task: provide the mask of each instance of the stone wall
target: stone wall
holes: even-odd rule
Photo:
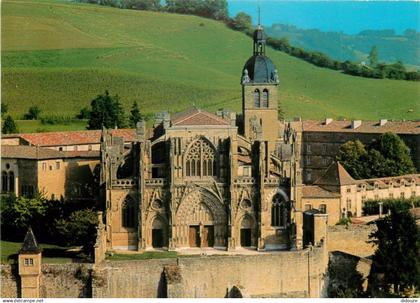
[[[321,247],[312,247],[311,249],[245,256],[207,256],[143,261],[105,262],[100,267],[96,267],[93,273],[92,295],[96,298],[105,297],[173,297],[198,298],[202,297],[223,298],[235,286],[251,297],[318,297],[322,294],[323,282],[323,277],[326,270],[325,257],[325,250]],[[169,271],[176,277],[168,276]]]
[[[75,264],[46,264],[42,265],[42,271],[40,285],[40,296],[46,298],[68,298],[91,297],[91,279],[90,277],[92,264]]]
[[[19,277],[17,273],[17,266],[13,265],[6,264],[2,264],[0,265],[1,271],[1,293],[0,293],[2,298],[14,298],[18,297],[20,293],[19,289],[20,285],[19,281]]]
[[[332,226],[328,227],[328,236],[327,247],[329,252],[336,251],[346,252],[346,253],[361,257],[367,257],[373,254],[375,250],[374,246],[366,241],[369,241],[369,236],[376,228],[376,224],[371,224],[367,225],[352,225],[346,226],[342,225]]]

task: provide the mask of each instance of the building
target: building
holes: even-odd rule
[[[242,114],[238,115],[224,110],[214,114],[195,108],[170,116],[167,112],[157,115],[153,129],[146,129],[144,122],[137,125],[137,141],[127,144],[122,139],[104,130],[101,149],[101,179],[108,249],[129,249],[140,250],[154,248],[216,247],[230,250],[239,247],[252,247],[260,250],[285,249],[301,245],[301,237],[294,226],[301,225],[302,213],[294,208],[294,192],[299,163],[295,156],[297,137],[289,125],[278,121],[277,89],[279,82],[276,68],[265,52],[265,35],[260,25],[255,31],[253,53],[244,66],[241,80],[242,90]]]
[[[96,199],[104,215],[107,249],[142,250],[156,248],[179,249],[190,247],[216,247],[228,250],[243,247],[266,250],[301,248],[303,244],[303,212],[311,212],[314,218],[324,218],[323,214],[328,214],[328,224],[333,225],[346,216],[362,216],[363,201],[382,198],[420,196],[420,176],[415,175],[365,180],[354,180],[339,163],[333,162],[340,146],[345,142],[358,139],[367,144],[377,140],[382,133],[391,132],[398,133],[410,148],[412,157],[419,170],[420,122],[407,121],[401,122],[382,120],[378,122],[360,121],[301,121],[283,122],[278,120],[278,73],[273,63],[265,54],[265,37],[262,27],[258,25],[253,38],[253,53],[242,68],[242,112],[238,114],[221,109],[214,114],[193,107],[183,112],[172,115],[166,112],[156,114],[153,128],[140,121],[136,129],[95,130],[9,135],[2,136],[2,195],[12,192],[18,195],[32,196],[35,192],[43,192],[47,198],[73,200]],[[99,188],[99,195],[95,195],[95,188]]]
[[[95,174],[100,175],[94,170],[99,170],[99,151],[71,152],[64,152],[36,146],[18,145],[3,145],[1,152],[1,171],[2,175],[1,190],[1,195],[13,193],[17,196],[25,196],[32,197],[37,192],[42,193],[47,199],[58,199],[63,198],[67,200],[94,200]]]

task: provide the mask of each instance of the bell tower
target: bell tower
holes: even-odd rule
[[[278,138],[278,101],[277,88],[279,81],[277,71],[272,61],[265,55],[266,47],[266,37],[262,26],[258,24],[253,36],[253,54],[244,65],[241,81],[242,87],[242,103],[243,125],[243,135],[247,138],[273,142]]]

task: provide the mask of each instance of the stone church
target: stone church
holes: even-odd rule
[[[101,171],[100,182],[108,249],[142,250],[156,248],[173,250],[196,247],[211,247],[229,250],[246,247],[262,250],[278,250],[298,248],[302,247],[302,213],[297,211],[294,203],[297,185],[300,181],[298,134],[289,125],[278,121],[278,91],[279,82],[276,68],[265,52],[266,42],[263,28],[259,25],[253,35],[253,54],[244,65],[241,79],[242,93],[242,114],[222,110],[214,114],[195,108],[171,116],[166,112],[157,114],[153,128],[147,128],[144,122],[137,123],[136,140],[128,143],[121,138],[112,134],[112,130],[103,130],[101,142]]]

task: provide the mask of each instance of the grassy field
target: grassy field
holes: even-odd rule
[[[66,251],[68,248],[55,245],[47,244],[39,244],[43,251],[42,263],[71,263],[73,259],[66,256]],[[17,260],[17,255],[22,246],[21,242],[0,241],[1,259],[1,263],[7,263],[14,262],[14,260]]]
[[[73,116],[84,106],[89,106],[90,100],[107,89],[113,94],[118,94],[127,111],[134,100],[138,101],[142,112],[149,114],[162,110],[177,112],[194,105],[211,111],[223,107],[238,111],[241,107],[241,90],[239,82],[243,65],[252,52],[252,40],[243,34],[231,30],[221,23],[193,16],[116,9],[86,4],[67,3],[56,1],[13,1],[7,0],[2,2],[2,102],[8,103],[12,116],[20,119],[31,105],[38,105],[45,115],[55,114]],[[414,119],[419,117],[420,86],[416,82],[369,79],[344,75],[339,72],[316,67],[303,61],[268,48],[268,53],[278,68],[280,77],[279,100],[287,118],[297,117],[320,119],[327,117],[339,117],[369,119]],[[20,131],[33,131],[45,125],[26,125],[19,123]],[[59,129],[82,129],[84,124],[55,126]]]

